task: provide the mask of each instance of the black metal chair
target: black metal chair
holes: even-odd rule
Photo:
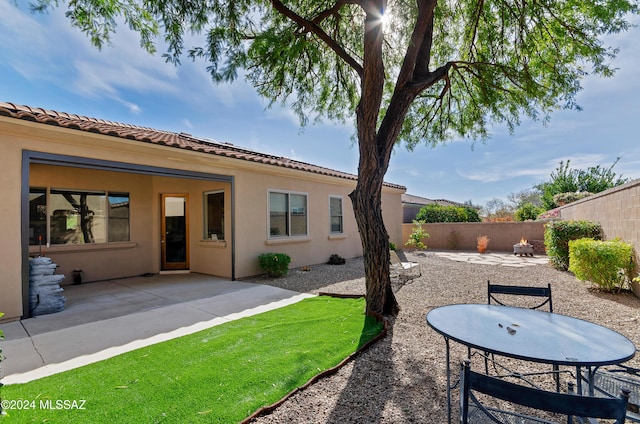
[[[501,423],[505,424],[516,423],[520,424],[535,423],[554,424],[548,419],[531,415],[527,409],[527,414],[520,412],[524,407],[555,414],[567,416],[567,423],[572,423],[574,417],[615,419],[615,424],[621,424],[625,422],[625,414],[629,395],[628,391],[622,391],[619,397],[597,397],[581,396],[576,394],[547,391],[517,384],[471,371],[469,360],[465,360],[461,365],[460,410],[460,420],[461,424]],[[487,405],[490,398],[496,398],[509,403],[509,409],[499,408]],[[485,402],[480,401],[476,393],[481,393],[490,397],[489,399],[482,397]]]
[[[492,284],[487,280],[487,303],[490,304],[493,302],[504,306],[509,306],[502,301],[503,297],[496,297],[496,295],[525,296],[544,298],[542,302],[533,306],[529,306],[529,309],[538,309],[546,305],[548,305],[549,312],[553,312],[553,305],[552,300],[551,285],[549,284],[545,287],[516,286],[512,285],[502,285]]]
[[[594,377],[594,396],[614,397],[621,389],[626,389],[630,391],[629,402],[627,408],[627,420],[631,422],[640,423],[640,369],[622,365],[618,365],[596,370]],[[588,385],[583,383],[583,392],[588,395]]]
[[[539,309],[548,304],[548,311],[553,313],[553,305],[551,287],[549,282],[546,287],[534,286],[526,286],[506,285],[492,284],[489,279],[487,282],[487,304],[495,303],[504,306],[511,306],[504,300],[510,296],[523,296],[541,298],[543,301],[527,306],[530,309]],[[557,365],[553,365],[553,370],[557,391],[560,389],[559,374],[559,369]],[[488,354],[485,352],[485,372],[488,373]]]

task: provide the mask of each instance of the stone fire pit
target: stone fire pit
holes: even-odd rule
[[[532,257],[533,257],[533,245],[526,242],[521,242],[513,245],[514,251],[514,255],[526,256],[528,255]]]

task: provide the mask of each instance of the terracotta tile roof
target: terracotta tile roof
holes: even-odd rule
[[[284,157],[280,157],[253,151],[235,146],[229,143],[222,143],[195,137],[189,134],[166,131],[110,121],[78,115],[4,102],[0,102],[0,116],[4,116],[72,129],[143,142],[205,153],[220,156],[270,165],[351,180],[358,180],[356,175],[334,170]],[[407,190],[404,186],[388,183],[384,186]]]

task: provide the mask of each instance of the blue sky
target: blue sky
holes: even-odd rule
[[[60,9],[44,14],[31,14],[25,1],[0,0],[0,101],[10,102],[171,131],[183,132],[271,154],[283,156],[357,174],[358,150],[351,140],[353,126],[325,122],[301,129],[296,117],[285,107],[276,106],[266,110],[267,103],[256,95],[252,87],[242,81],[224,85],[214,85],[205,70],[206,64],[185,59],[180,67],[166,64],[159,54],[152,56],[140,49],[137,35],[120,26],[110,45],[99,51],[91,45],[85,35],[71,26]],[[434,199],[443,198],[461,202],[471,200],[475,204],[483,204],[493,198],[506,199],[508,194],[522,190],[548,179],[560,160],[570,159],[572,167],[582,169],[600,164],[608,166],[621,157],[614,171],[628,178],[640,178],[640,146],[638,133],[640,113],[640,44],[640,29],[610,37],[607,42],[621,49],[613,64],[619,69],[612,79],[585,79],[578,101],[584,110],[555,112],[546,128],[540,123],[525,122],[511,135],[503,127],[495,127],[487,143],[453,142],[433,148],[419,145],[412,153],[397,147],[386,177],[387,181],[406,186],[408,193]]]

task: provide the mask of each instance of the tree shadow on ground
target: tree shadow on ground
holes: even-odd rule
[[[356,358],[347,383],[341,392],[333,409],[325,422],[333,424],[344,423],[405,423],[446,422],[446,415],[446,394],[439,383],[432,377],[436,371],[421,358],[417,358],[401,346],[393,345],[393,326],[390,325],[387,336],[375,344]],[[393,360],[395,355],[405,356],[402,361]],[[401,368],[393,365],[402,363]]]

